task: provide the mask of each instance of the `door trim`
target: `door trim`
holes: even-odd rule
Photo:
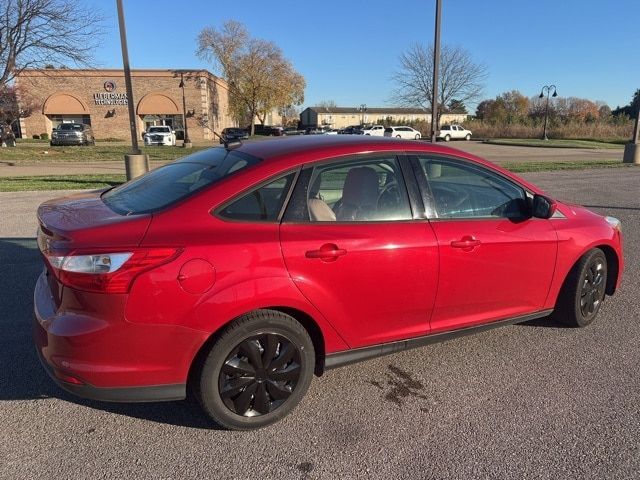
[[[495,321],[475,326],[469,327],[403,340],[343,351],[326,355],[324,363],[324,370],[328,370],[402,351],[445,341],[489,330],[500,327],[524,322],[544,317],[550,315],[554,309],[546,309],[528,314]]]

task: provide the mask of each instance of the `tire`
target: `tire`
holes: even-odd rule
[[[444,138],[445,142],[449,142],[451,139],[450,135],[446,134]]]
[[[234,430],[248,430],[260,428],[279,421],[293,410],[307,391],[314,373],[315,354],[313,344],[306,330],[294,318],[274,310],[260,310],[242,316],[226,327],[204,358],[199,374],[195,381],[195,393],[205,412],[220,426]],[[272,351],[271,355],[267,354],[268,349]]]
[[[396,138],[401,138],[401,135],[397,135]]]
[[[420,134],[416,134],[415,136],[415,140],[420,140],[421,136]]]
[[[471,134],[467,134],[465,137],[466,142],[467,141],[470,141],[471,139]]]
[[[570,271],[560,292],[553,315],[556,320],[571,327],[585,327],[594,321],[604,300],[607,280],[607,264],[606,257],[602,251],[596,248],[590,251],[582,257]]]

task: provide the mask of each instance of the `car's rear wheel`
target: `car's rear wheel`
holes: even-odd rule
[[[592,323],[596,317],[604,300],[607,280],[607,263],[605,254],[597,248],[590,251],[581,258],[571,270],[561,290],[553,316],[559,321],[569,326],[576,327],[584,327]]]
[[[471,134],[467,134],[465,137],[466,142],[467,141],[470,141],[471,139]]]
[[[445,141],[448,142],[452,139],[451,138],[450,135],[447,134],[444,138]]]
[[[196,385],[196,394],[203,408],[216,423],[228,429],[245,430],[260,428],[280,420],[294,409],[306,392],[313,376],[315,357],[313,344],[306,330],[293,318],[280,312],[269,310],[260,310],[241,317],[230,324],[217,339],[204,359]]]

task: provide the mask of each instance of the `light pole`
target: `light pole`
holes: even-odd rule
[[[366,104],[362,104],[358,107],[358,111],[362,112],[361,113],[361,125],[364,126],[364,121],[365,113],[367,110],[367,106]]]
[[[127,45],[126,30],[122,0],[117,0],[117,6],[123,63],[124,74],[126,87],[128,110],[132,144],[131,153],[125,155],[125,167],[127,181],[143,174],[149,170],[149,163],[148,156],[141,153],[138,143],[137,127],[134,106],[134,101]]]
[[[640,105],[639,107],[636,116],[632,141],[625,146],[623,157],[623,163],[629,163],[640,164]]]
[[[549,104],[549,95],[552,88],[553,91],[552,97],[557,97],[557,91],[555,85],[546,85],[542,87],[542,89],[539,98],[544,98],[546,90],[546,98],[545,115],[543,135],[542,140],[548,140],[547,133],[548,118]]]
[[[191,148],[192,144],[190,140],[188,135],[187,116],[186,106],[185,91],[184,92],[185,85],[183,76],[183,72],[180,72],[180,76],[181,80],[179,86],[182,90],[183,115],[184,138],[183,141],[183,148]]]
[[[432,96],[431,103],[432,107],[431,118],[431,142],[436,144],[437,137],[438,100],[437,102],[438,94],[439,66],[440,50],[440,35],[441,13],[442,5],[440,0],[436,0],[435,28],[434,39],[434,58],[432,92]]]

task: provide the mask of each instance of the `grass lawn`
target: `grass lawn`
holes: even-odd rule
[[[0,192],[51,190],[98,189],[115,186],[125,182],[125,175],[103,174],[93,174],[91,175],[42,176],[0,177]],[[634,165],[611,160],[613,161],[566,162],[540,162],[508,163],[502,164],[503,167],[514,172],[529,172],[563,170],[581,170],[595,168],[617,168],[634,167]]]
[[[100,161],[115,161],[122,160],[125,154],[130,153],[130,147],[125,145],[68,146],[60,147],[52,147],[45,143],[37,146],[32,145],[26,146],[0,149],[0,162],[19,164],[34,164],[54,162],[77,162]],[[169,161],[209,147],[205,146],[195,146],[189,150],[178,147],[162,146],[164,147],[143,147],[142,152],[148,154],[151,161]]]
[[[90,175],[45,176],[3,177],[0,178],[0,192],[51,190],[99,189],[118,185],[125,182],[126,178],[125,175],[99,174],[94,174]]]
[[[619,143],[612,143],[590,140],[566,139],[552,139],[548,140],[534,139],[508,139],[487,139],[484,143],[500,145],[535,147],[558,148],[574,148],[597,149],[620,149],[624,148],[624,145]]]

